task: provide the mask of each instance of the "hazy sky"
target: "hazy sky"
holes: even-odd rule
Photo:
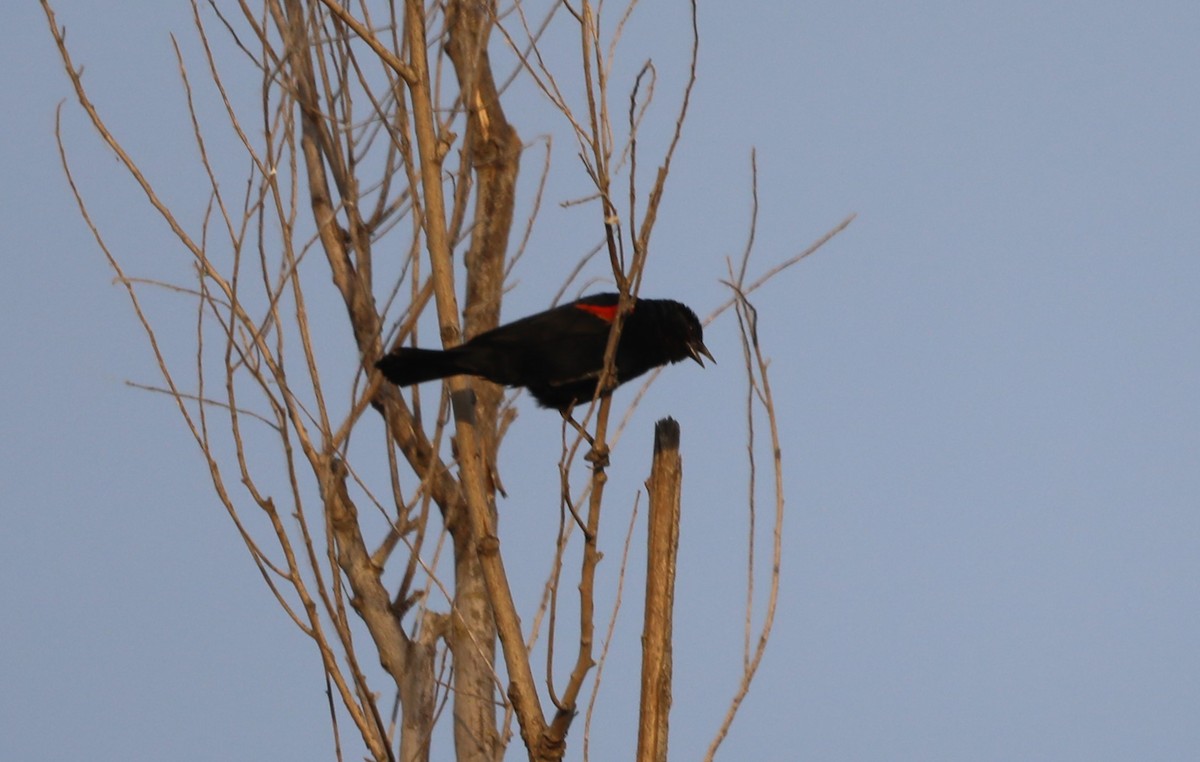
[[[755,295],[784,433],[788,509],[780,613],[762,671],[720,758],[735,760],[1070,760],[1189,759],[1200,746],[1200,155],[1200,7],[1193,2],[702,3],[700,77],[642,293],[680,298],[704,314],[724,300],[725,257],[739,255],[747,234],[751,147],[760,167],[756,270],[793,255],[853,211],[859,217],[841,237]],[[65,98],[65,135],[96,214],[127,264],[138,273],[186,280],[189,264],[75,107],[39,7],[15,2],[1,31],[5,269],[2,506],[0,534],[0,759],[326,760],[334,758],[317,652],[278,609],[215,497],[194,445],[168,400],[124,385],[157,379],[128,302],[74,209],[53,143],[54,106]],[[646,474],[653,421],[669,413],[683,425],[684,508],[671,758],[700,758],[722,716],[740,667],[746,536],[739,343],[729,315],[706,334],[718,367],[669,369],[642,405],[613,460],[604,579],[611,582],[635,493]],[[174,169],[195,163],[168,33],[176,33],[198,76],[203,68],[185,4],[62,2],[54,4],[100,107],[169,195],[192,199]],[[501,468],[522,491],[499,506],[518,605],[527,618],[535,609],[555,530],[557,419],[524,399]],[[539,309],[596,233],[594,212],[556,208],[588,187],[562,138],[546,219],[517,270],[506,319]],[[629,602],[592,739],[593,760],[629,759],[639,604]],[[663,103],[677,74],[680,3],[645,0],[635,13],[631,49],[660,37]],[[509,112],[526,141],[553,129],[527,120],[534,107]],[[343,313],[331,311],[328,329],[353,363]],[[161,296],[156,305],[190,326],[195,310]]]

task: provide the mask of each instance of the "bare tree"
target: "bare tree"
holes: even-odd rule
[[[150,387],[170,395],[207,465],[215,491],[282,610],[316,645],[327,681],[340,759],[346,718],[374,760],[428,760],[434,729],[449,705],[457,760],[499,760],[509,744],[514,719],[530,760],[561,759],[590,673],[598,683],[594,603],[610,426],[610,397],[580,412],[592,440],[564,437],[559,555],[542,596],[550,664],[565,627],[555,616],[559,591],[567,589],[563,551],[582,527],[573,666],[565,683],[539,687],[529,655],[543,616],[528,630],[519,620],[496,525],[497,455],[512,417],[511,403],[495,385],[460,377],[447,380],[448,395],[431,400],[404,395],[373,372],[374,360],[433,322],[447,347],[497,325],[506,282],[536,220],[541,190],[525,216],[524,238],[514,245],[519,165],[527,149],[506,115],[501,98],[512,79],[521,78],[539,88],[567,124],[593,191],[596,223],[624,314],[636,296],[694,83],[699,38],[693,1],[689,27],[677,30],[692,51],[667,140],[648,182],[639,171],[638,134],[658,80],[647,62],[628,93],[614,94],[609,84],[618,42],[637,0],[608,20],[589,2],[552,4],[533,20],[525,6],[465,1],[341,4],[335,0],[269,0],[192,6],[205,95],[179,43],[175,62],[191,116],[192,139],[209,189],[202,218],[190,221],[169,205],[93,104],[49,0],[41,2],[80,107],[178,240],[192,267],[192,280],[152,283],[129,273],[91,218],[60,137],[64,168],[83,215],[133,303],[163,378]],[[754,560],[748,582],[746,676],[709,754],[720,742],[762,656],[776,603],[783,504],[778,429],[753,314],[744,260],[731,279],[746,347],[750,432],[760,409],[769,423],[776,502],[771,592],[756,640],[752,637]],[[195,318],[185,335],[142,308],[146,288],[163,288],[190,299]],[[331,294],[343,307],[358,359],[355,373],[333,363],[324,337]],[[209,152],[215,131],[233,133],[245,174],[228,181]],[[573,35],[580,41],[574,65],[556,69],[542,52],[547,34]],[[366,442],[365,415],[386,423],[387,441]],[[194,363],[169,362],[180,342],[191,342]],[[376,658],[391,685],[373,684],[368,666]],[[491,56],[499,48],[514,64],[499,73]],[[619,316],[608,344],[610,370],[622,320]],[[581,489],[569,477],[580,467],[588,474]],[[245,100],[245,82],[257,82],[257,98]],[[373,476],[376,462],[386,463],[386,481]],[[221,104],[216,120],[202,98]],[[590,467],[575,461],[586,446]]]

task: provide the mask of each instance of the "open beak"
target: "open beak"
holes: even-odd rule
[[[706,358],[714,364],[717,363],[709,351],[702,342],[697,341],[688,345],[688,350],[690,357],[704,368],[704,364],[702,357]]]

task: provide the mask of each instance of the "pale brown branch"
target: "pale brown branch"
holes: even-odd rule
[[[635,499],[623,546],[622,555],[617,575],[617,585],[613,606],[600,655],[597,661],[592,690],[585,716],[583,739],[583,761],[588,762],[591,724],[593,713],[600,691],[604,670],[614,638],[615,628],[623,599],[623,592],[630,550],[639,510],[639,501]]]
[[[681,429],[675,420],[668,418],[658,421],[655,428],[653,464],[647,486],[649,501],[645,606],[642,642],[643,647],[637,759],[647,762],[666,762],[673,677],[673,611],[681,513],[682,460],[679,451]]]
[[[848,227],[856,219],[857,213],[852,213],[799,253],[769,269],[749,284],[739,285],[739,289],[743,295],[748,296],[768,282],[781,272],[796,264],[815,252]],[[708,325],[718,316],[734,305],[738,299],[735,295],[708,314],[703,321],[703,325]]]
[[[333,0],[319,0],[324,6],[340,20],[353,30],[356,35],[368,45],[379,58],[409,85],[415,84],[418,74],[413,68],[406,64],[388,48],[382,44],[371,30],[355,18],[351,13],[338,3]]]
[[[710,762],[729,730],[760,666],[772,628],[777,607],[782,559],[782,525],[784,513],[783,464],[777,414],[769,382],[768,364],[760,345],[756,310],[746,297],[743,283],[756,236],[758,211],[757,166],[752,153],[752,207],[749,231],[741,262],[735,275],[733,265],[729,266],[731,280],[725,284],[733,290],[748,382],[746,408],[747,430],[747,455],[749,471],[747,504],[749,532],[747,546],[747,590],[745,607],[743,664],[741,680],[718,730],[707,751],[705,761]],[[751,647],[754,609],[757,473],[755,430],[755,413],[756,401],[769,425],[774,479],[775,507],[772,555],[769,590],[762,622],[756,642]]]
[[[632,269],[636,274],[635,294],[640,288],[640,277],[645,259],[648,255],[651,233],[656,222],[658,209],[662,199],[671,164],[682,135],[682,129],[688,113],[691,97],[697,78],[697,67],[700,41],[698,25],[696,0],[690,0],[690,12],[692,36],[687,83],[684,88],[682,103],[676,118],[672,137],[656,176],[648,198],[647,207],[640,226],[631,218],[631,227],[635,232],[633,243],[635,261]]]
[[[493,609],[510,679],[509,696],[519,720],[522,736],[532,760],[546,755],[545,719],[542,715],[519,621],[499,549],[499,543],[484,490],[484,468],[468,382],[463,377],[452,377],[449,382],[451,392],[471,536]],[[423,226],[431,263],[435,297],[443,341],[449,345],[457,344],[461,337],[446,222],[438,137],[435,133],[435,119],[428,65],[424,6],[420,0],[405,0],[405,23],[414,77],[409,85],[421,172],[421,183],[426,203]]]
[[[192,394],[176,392],[167,388],[126,380],[124,385],[144,391],[168,395],[174,398],[188,400],[199,403],[199,405],[228,409],[230,405],[213,398],[204,397],[200,394]],[[277,424],[261,414],[242,408],[241,413],[265,424],[276,432],[281,431]]]
[[[767,371],[768,362],[763,355],[759,343],[751,306],[739,298],[739,304],[748,310],[745,323],[749,342],[754,351],[755,367],[751,375],[752,382],[760,388],[763,413],[769,425],[774,471],[775,509],[773,531],[772,562],[769,590],[759,634],[752,653],[743,668],[742,678],[723,720],[705,756],[706,762],[713,759],[717,749],[726,736],[739,709],[748,692],[752,681],[762,661],[772,628],[777,608],[782,558],[782,527],[784,507],[782,451],[777,416]]]

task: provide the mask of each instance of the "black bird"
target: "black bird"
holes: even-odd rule
[[[449,350],[398,347],[375,363],[387,379],[401,387],[461,374],[478,376],[505,386],[527,388],[541,406],[565,412],[575,405],[593,400],[602,370],[608,335],[619,305],[617,293],[600,293],[502,325]],[[616,383],[620,385],[654,368],[690,358],[703,366],[702,357],[715,361],[703,342],[702,328],[693,310],[674,300],[638,299],[624,321],[615,359]]]

